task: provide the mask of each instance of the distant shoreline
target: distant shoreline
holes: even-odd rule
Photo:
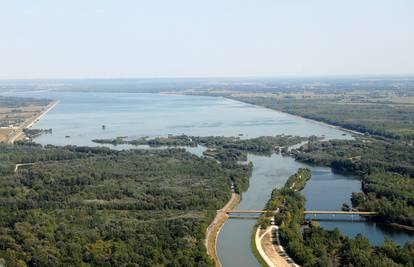
[[[338,125],[330,124],[321,120],[312,119],[308,118],[298,115],[290,113],[276,109],[274,109],[267,107],[242,101],[242,100],[237,99],[225,96],[221,96],[223,97],[230,100],[236,101],[247,104],[259,107],[278,112],[285,114],[304,120],[319,124],[325,126],[335,129],[350,133],[356,135],[364,136],[364,133],[339,126]]]
[[[47,113],[55,107],[59,102],[58,100],[53,100],[55,101],[50,102],[39,114],[34,116],[31,118],[30,118],[20,126],[19,126],[18,130],[14,134],[8,141],[10,143],[14,143],[17,139],[21,138],[24,134],[23,130],[31,127],[37,122]]]
[[[33,118],[25,128],[29,128],[31,127],[37,122],[46,114],[56,106],[59,102],[58,100],[54,100],[46,106],[44,110],[37,116]]]

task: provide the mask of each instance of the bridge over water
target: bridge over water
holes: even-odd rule
[[[306,215],[350,215],[371,216],[373,216],[377,214],[377,212],[357,211],[333,211],[313,210],[305,210],[304,213]],[[250,215],[272,214],[276,214],[278,212],[275,210],[225,210],[224,212],[230,216],[232,215],[239,219],[239,216],[234,216],[237,215],[246,215],[249,217],[242,217],[245,218],[254,218]]]

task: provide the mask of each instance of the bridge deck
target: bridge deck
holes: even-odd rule
[[[350,215],[376,215],[377,213],[378,212],[373,212],[355,211],[304,211],[304,214],[316,214],[314,215],[321,214],[327,214]]]
[[[269,212],[271,213],[275,213],[275,211],[271,210],[227,210],[224,212],[229,213],[231,213],[250,214],[248,213],[252,214],[265,213]]]
[[[375,215],[378,213],[376,212],[353,211],[326,211],[312,210],[308,210],[303,212],[305,213],[303,214],[315,214],[313,215],[322,214],[330,214],[335,215],[333,214],[342,215]],[[228,214],[232,213],[245,214],[249,214],[268,213],[274,213],[277,211],[271,210],[226,210],[225,212]]]

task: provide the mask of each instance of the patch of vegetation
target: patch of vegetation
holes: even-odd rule
[[[36,143],[17,141],[15,146],[4,144],[0,144],[0,162],[9,162],[13,164],[22,163],[44,162],[51,161],[56,161],[76,159],[99,156],[103,157],[117,154],[119,152],[102,147],[89,147],[67,146],[63,147],[48,145],[44,147]]]
[[[153,138],[143,137],[133,140],[128,140],[122,137],[118,137],[113,139],[95,139],[91,141],[96,143],[117,145],[121,144],[144,145],[148,145],[153,147],[166,146],[189,146],[194,147],[198,145],[202,145],[211,148],[217,148],[230,149],[254,153],[269,155],[272,153],[277,153],[282,151],[286,151],[287,147],[309,140],[308,138],[288,135],[264,136],[250,139],[242,139],[238,137],[216,137],[218,136],[201,137],[182,135],[177,136],[159,137]],[[317,137],[311,137],[314,139]]]
[[[201,137],[182,135],[177,136],[160,137],[152,138],[144,137],[133,140],[128,140],[124,137],[119,137],[112,139],[96,139],[92,141],[96,143],[117,145],[121,144],[144,145],[148,145],[152,147],[169,146],[189,146],[193,147],[199,145],[205,146],[209,149],[203,153],[207,157],[214,158],[227,168],[232,169],[236,169],[241,168],[237,161],[245,161],[247,158],[247,153],[254,153],[262,155],[270,155],[273,153],[287,153],[287,147],[309,140],[318,140],[317,137],[306,138],[302,137],[287,135],[281,135],[260,137],[249,139],[242,139],[238,137],[214,137],[216,136]],[[246,190],[248,186],[248,179],[241,178],[236,176],[230,176],[235,183],[235,192],[241,192]],[[247,167],[252,170],[252,164],[248,164]]]
[[[311,177],[311,172],[309,169],[305,168],[300,168],[295,174],[289,177],[286,183],[286,187],[287,187],[295,191],[301,191],[305,186],[307,182]]]
[[[95,139],[91,141],[101,144],[106,144],[119,145],[123,144],[140,145],[148,145],[152,147],[171,146],[187,146],[194,147],[198,145],[190,136],[184,135],[176,135],[178,136],[158,137],[153,138],[145,137],[141,137],[137,139],[131,140],[127,140],[126,137],[119,137],[111,139]]]
[[[7,266],[212,266],[214,262],[207,256],[203,241],[206,228],[214,216],[217,209],[221,208],[231,196],[231,178],[235,181],[248,181],[252,166],[233,164],[220,164],[211,159],[194,156],[183,149],[114,151],[106,148],[40,146],[30,143],[11,146],[1,145],[1,159],[10,163],[29,162],[36,163],[28,168],[4,173],[0,177],[0,259],[5,260]]]
[[[26,128],[22,130],[27,138],[32,139],[37,137],[43,134],[50,134],[52,133],[52,129],[36,129]]]
[[[339,172],[348,172],[361,175],[384,171],[389,172],[395,172],[407,176],[414,177],[414,147],[405,143],[394,141],[386,141],[374,139],[358,138],[355,140],[335,140],[316,142],[311,142],[297,150],[292,151],[296,159],[300,161],[312,164],[328,166]]]
[[[363,193],[353,193],[351,200],[353,205],[354,206],[361,210],[372,211],[378,212],[374,219],[384,222],[392,223],[396,223],[409,226],[414,226],[414,180],[396,173],[374,173],[370,175],[366,175],[363,179]]]

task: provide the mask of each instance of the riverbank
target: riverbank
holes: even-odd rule
[[[278,249],[274,243],[275,237],[272,235],[276,234],[277,226],[271,225],[265,229],[261,229],[258,226],[255,232],[255,248],[258,254],[257,257],[260,256],[262,260],[266,263],[267,266],[274,267],[284,267],[299,266],[294,264],[292,260],[286,255],[282,247],[277,243]]]
[[[406,225],[404,225],[396,223],[390,223],[391,226],[396,228],[405,230],[410,232],[414,232],[414,227]]]
[[[222,209],[217,211],[217,213],[215,217],[207,229],[206,234],[205,245],[207,249],[207,254],[214,259],[215,265],[218,267],[222,267],[221,263],[217,254],[217,238],[221,229],[228,217],[224,210],[232,209],[239,203],[240,199],[240,195],[236,193],[232,193],[232,195],[230,199]]]
[[[265,267],[273,266],[267,261],[267,257],[263,252],[261,249],[260,245],[258,245],[259,241],[259,237],[260,227],[256,224],[253,228],[252,230],[250,243],[251,247],[251,250],[256,259],[260,265],[260,266]]]
[[[22,123],[22,125],[12,132],[7,142],[9,143],[13,143],[18,140],[23,140],[24,136],[23,130],[31,127],[37,122],[47,113],[55,107],[59,102],[60,101],[52,101],[39,113],[30,118],[26,121]]]

